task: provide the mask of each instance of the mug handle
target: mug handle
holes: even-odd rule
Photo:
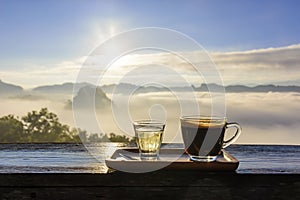
[[[229,146],[230,145],[235,142],[241,133],[241,127],[238,123],[234,122],[230,123],[227,123],[226,125],[226,129],[228,128],[232,128],[232,127],[236,128],[236,131],[233,137],[228,140],[224,141],[223,144],[223,148],[225,148]]]

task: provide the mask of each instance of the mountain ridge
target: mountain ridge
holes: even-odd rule
[[[23,91],[24,93],[24,89],[20,86],[14,84],[3,82],[0,78],[0,96],[7,95],[17,95],[22,93]]]
[[[143,86],[141,87],[133,84],[127,83],[122,83],[118,84],[110,84],[96,87],[102,89],[106,93],[113,93],[111,92],[130,94],[128,93],[134,91],[138,93],[159,92],[169,91],[171,90],[184,92],[185,91],[191,91],[191,87],[195,91],[200,91],[207,92],[209,87],[215,91],[224,91],[228,93],[260,92],[258,93],[265,92],[300,92],[300,86],[294,85],[284,86],[280,85],[268,84],[252,86],[240,85],[229,85],[224,87],[213,83],[211,84],[206,84],[204,83],[197,87],[193,85],[189,87],[186,86],[184,87],[177,86],[169,88],[165,88],[152,86]],[[79,90],[84,87],[88,87],[95,88],[96,86],[89,83],[76,83],[66,82],[66,83],[50,85],[44,85],[36,87],[30,90],[30,92],[48,94],[55,94],[53,93],[61,94],[63,93],[68,94],[72,94],[74,86],[76,86],[76,90],[75,93],[78,93]],[[18,95],[23,93],[24,89],[20,86],[11,83],[7,83],[0,80],[0,95]]]
[[[191,87],[196,91],[208,91],[208,88],[212,88],[216,91],[222,91],[223,86],[216,84],[212,83],[206,84],[204,83],[197,87],[193,86],[189,87],[183,87],[177,86],[169,88],[164,88],[152,86],[146,86],[140,87],[136,85],[128,83],[122,83],[118,84],[111,84],[99,86],[105,93],[110,93],[114,92],[118,93],[122,93],[122,91],[126,92],[126,93],[138,88],[138,91],[142,93],[150,92],[169,91],[173,89],[176,91],[185,91],[185,89],[189,88],[189,92]],[[256,86],[236,85],[232,85],[224,86],[225,92],[233,93],[254,92],[300,92],[300,86],[294,85],[285,86],[270,84],[261,84]],[[88,83],[79,83],[78,89],[85,86],[97,87],[93,85]],[[42,86],[37,87],[42,91],[44,86],[44,88],[59,87],[59,84],[54,85]],[[67,83],[63,83],[65,84],[60,84],[62,86]],[[37,91],[35,88],[33,90]],[[71,91],[74,89],[72,87]]]

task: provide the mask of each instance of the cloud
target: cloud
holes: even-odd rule
[[[300,44],[276,48],[271,48],[237,52],[215,52],[211,54],[221,73],[226,84],[263,84],[288,82],[291,84],[300,84],[299,80],[300,70]]]
[[[30,65],[30,67],[25,67],[24,69],[14,70],[1,70],[0,73],[1,79],[8,82],[21,85],[22,87],[29,88],[42,85],[48,85],[61,83],[68,82],[75,82],[78,73],[84,60],[87,57],[82,57],[69,61],[63,61],[56,64],[50,65]]]
[[[241,137],[238,141],[240,143],[252,143],[299,144],[300,138],[299,132],[300,124],[300,118],[299,114],[300,110],[300,97],[298,93],[271,93],[231,93],[227,94],[227,116],[230,121],[236,121],[240,123],[243,129]]]
[[[300,118],[299,114],[300,110],[300,97],[298,93],[226,93],[227,117],[229,122],[238,122],[242,127],[242,132],[241,137],[238,141],[239,143],[250,144],[299,144],[300,135],[298,133],[300,126]],[[185,100],[187,94],[183,94],[178,100],[174,98],[173,94],[166,92],[161,92],[157,93],[146,93],[131,97],[130,114],[133,119],[141,119],[148,115],[149,111],[153,111],[152,115],[158,117],[166,115],[167,119],[167,127],[164,139],[165,142],[182,142],[180,135],[174,138],[180,126],[178,118],[182,115],[179,105],[179,99],[183,100]],[[210,96],[205,93],[201,92],[197,94],[197,102],[199,102],[201,114],[207,112],[210,110],[205,111],[202,109],[208,109],[210,104]],[[156,114],[155,109],[151,110],[153,105],[160,105],[164,108],[164,112],[158,109]],[[185,110],[194,107],[188,106],[183,109],[187,112],[191,113],[195,110]],[[187,101],[187,105],[191,105],[191,102]]]
[[[238,122],[242,127],[242,132],[241,136],[237,142],[247,144],[299,144],[300,135],[298,130],[300,129],[300,95],[297,93],[228,93],[226,98],[227,108],[227,117],[229,122]],[[175,94],[168,92],[158,92],[156,93],[145,93],[130,97],[128,112],[130,113],[131,119],[135,120],[144,118],[150,115],[156,118],[167,117],[167,124],[164,138],[164,142],[182,142],[180,131],[180,126],[179,117],[181,116],[180,101],[185,104],[184,111],[190,113],[195,112],[186,93],[180,94],[183,96],[174,96]],[[46,98],[33,100],[17,98],[11,99],[1,98],[0,116],[11,114],[22,116],[32,110],[38,110],[42,107],[47,107],[52,111],[58,114],[61,122],[66,123],[73,127],[80,125],[80,123],[74,124],[74,120],[72,110],[67,110],[64,108],[67,100],[72,97],[50,95]],[[107,109],[96,109],[98,123],[100,123],[104,131],[108,133],[113,132],[120,134],[124,134],[117,123],[121,123],[129,131],[127,136],[134,136],[131,121],[120,122],[116,120],[118,116],[113,116],[111,108],[107,107]],[[123,96],[112,98],[116,113],[121,117],[117,120],[121,120],[125,119],[124,106],[127,101],[123,101]],[[86,126],[80,128],[88,130],[88,132],[97,132],[97,126],[87,113],[83,111],[79,115]],[[197,94],[197,100],[200,105],[200,112],[209,107],[210,101],[210,96],[202,92]],[[119,105],[115,98],[119,99],[123,104]],[[92,111],[93,117],[95,113]]]
[[[298,93],[271,93],[229,93],[225,96],[227,96],[227,113],[229,114],[228,118],[237,119],[247,126],[253,126],[258,127],[263,129],[273,127],[279,126],[283,126],[287,127],[299,124],[300,120],[299,111],[300,113],[300,97]]]
[[[174,53],[159,51],[156,52],[143,50],[126,55],[119,58],[109,67],[105,74],[102,84],[116,83],[121,80],[124,76],[129,76],[130,72],[141,67],[152,69],[151,78],[148,73],[140,74],[133,74],[135,79],[140,78],[141,80],[150,79],[156,75],[169,77],[165,79],[172,80],[173,82],[178,80],[178,75],[195,82],[202,83],[206,78],[209,82],[218,81],[219,74],[223,80],[225,85],[236,84],[256,85],[261,84],[280,83],[287,82],[291,84],[300,84],[300,56],[300,44],[296,44],[290,46],[243,51],[229,52],[210,52],[208,56],[202,51],[179,52],[183,57],[178,56]],[[66,82],[74,82],[83,63],[86,70],[90,70],[90,78],[94,80],[98,80],[100,74],[107,67],[103,65],[105,58],[96,55],[89,57],[82,57],[67,61],[63,61],[53,65],[49,65],[39,66],[31,64],[25,64],[30,67],[19,70],[0,71],[1,78],[5,81],[21,84],[23,86],[33,86]],[[194,67],[189,61],[200,66],[200,70],[202,77],[197,72]],[[210,56],[216,65],[216,67],[210,60]],[[170,71],[167,73],[162,69],[164,68]],[[172,69],[174,73],[170,73]]]
[[[227,84],[264,84],[286,82],[291,82],[294,80],[295,84],[299,84],[300,68],[300,44],[296,44],[294,45],[274,48],[258,49],[246,51],[226,52],[211,52],[207,55],[202,51],[180,52],[183,58],[179,57],[174,53],[162,52],[139,54],[133,54],[122,57],[115,64],[116,74],[121,72],[122,70],[128,72],[134,68],[144,66],[159,65],[168,67],[183,75],[197,76],[199,77],[194,68],[188,61],[195,63],[200,66],[200,70],[206,78],[210,76],[212,77],[217,75],[214,70],[218,69],[226,85]],[[208,56],[211,57],[216,66],[210,61]]]
[[[252,50],[248,51],[234,52],[216,52],[211,54],[216,63],[221,66],[219,67],[225,70],[229,68],[245,70],[249,71],[262,69],[277,70],[295,70],[299,71],[300,67],[299,64],[300,59],[299,54],[300,56],[300,44],[296,44],[298,45],[293,45],[284,47],[272,48]]]

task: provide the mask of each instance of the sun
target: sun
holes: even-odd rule
[[[90,24],[91,33],[91,37],[94,43],[96,42],[97,44],[101,43],[110,38],[121,32],[121,26],[119,22],[115,20],[107,20],[103,21],[95,20],[91,20]]]

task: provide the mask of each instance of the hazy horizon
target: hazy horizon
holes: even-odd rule
[[[97,85],[93,85],[93,83],[87,82],[83,82],[79,83],[67,81],[68,82],[55,82],[57,83],[42,85],[44,84],[28,87],[11,82],[8,82],[0,77],[0,81],[4,82],[2,83],[10,84],[16,86],[22,87],[23,90],[29,92],[35,89],[43,87],[48,87],[59,86],[57,87],[67,84],[86,84],[84,83],[90,84],[94,86],[96,86]],[[272,83],[256,84],[255,83],[249,84],[233,84],[223,85],[224,87],[233,86],[244,86],[248,87],[265,86],[273,85],[276,86],[293,86],[300,87],[300,83],[291,83],[287,82],[285,83],[280,82],[276,83]],[[99,87],[114,85],[115,85],[115,83],[111,83],[109,84],[103,84],[98,86]],[[181,87],[180,85],[175,85],[172,87]],[[214,83],[201,83],[204,84],[216,84]],[[123,84],[132,84],[129,82],[127,83],[120,83]],[[197,86],[198,87],[202,85]],[[183,87],[185,86],[181,86]]]
[[[300,136],[297,131],[300,127],[299,108],[300,97],[299,93],[288,92],[288,93],[226,93],[227,116],[229,121],[235,121],[240,123],[243,129],[241,136],[236,143],[239,144],[299,144]],[[88,116],[91,115],[86,111],[82,110],[81,113],[83,121],[78,124],[74,123],[73,111],[67,107],[67,101],[72,99],[72,95],[67,95],[59,94],[53,95],[42,94],[28,98],[20,96],[13,98],[9,97],[5,98],[1,97],[0,116],[13,114],[21,117],[33,110],[38,110],[43,107],[47,107],[51,111],[58,114],[60,121],[72,127],[84,129],[91,133],[99,132],[98,124],[93,124]],[[152,117],[162,119],[167,116],[167,125],[164,140],[164,142],[182,142],[178,129],[180,127],[179,118],[181,114],[178,108],[178,102],[174,96],[167,92],[154,92],[150,93],[144,93],[131,96],[130,106],[130,114],[133,119],[139,119],[147,117],[151,113]],[[115,123],[109,104],[105,104],[104,107],[96,108],[97,120],[100,120],[103,130],[107,133],[113,132],[117,134],[123,134],[132,137],[133,131],[130,123],[124,122],[128,132],[121,131]],[[197,92],[198,102],[201,107],[201,112],[205,114],[205,110],[209,108],[210,100],[209,94],[204,92]],[[111,98],[110,93],[107,97]],[[182,101],[190,101],[187,99]]]

